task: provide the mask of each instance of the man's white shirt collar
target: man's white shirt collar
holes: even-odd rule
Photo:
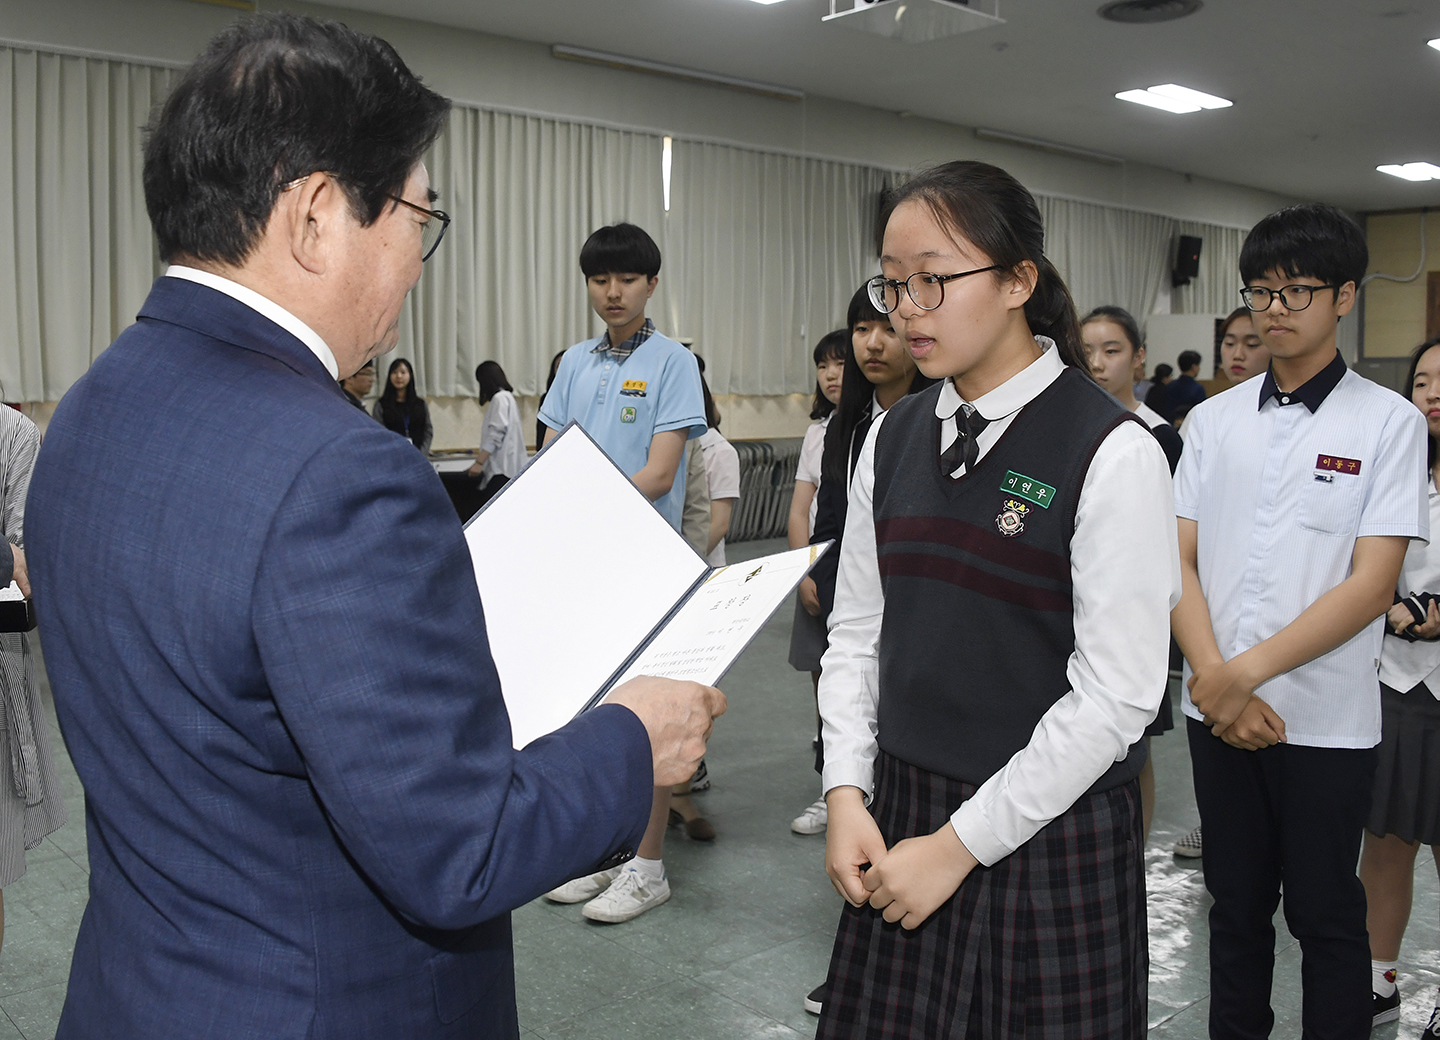
[[[955,415],[963,403],[968,405],[986,419],[995,422],[1018,411],[1045,390],[1059,375],[1065,367],[1053,340],[1044,336],[1034,336],[1043,353],[1024,369],[973,402],[965,401],[955,388],[953,380],[944,379],[935,407],[936,418],[947,419]]]
[[[186,266],[171,264],[165,272],[165,276],[178,278],[204,285],[229,296],[259,313],[295,336],[318,358],[332,377],[338,380],[338,366],[332,351],[320,336],[304,322],[279,305],[258,293],[232,280],[204,271]]]

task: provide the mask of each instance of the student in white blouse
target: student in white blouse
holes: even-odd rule
[[[479,402],[486,407],[483,421],[481,443],[475,462],[467,472],[480,480],[481,506],[510,479],[514,478],[526,464],[527,454],[519,408],[513,393],[513,389],[500,365],[494,361],[484,361],[476,368],[475,374],[479,387]]]
[[[1043,232],[1034,198],[1005,172],[978,162],[941,165],[904,186],[887,209],[881,276],[870,284],[923,373],[945,381],[876,417],[856,464],[820,690],[829,817],[826,870],[845,900],[818,1037],[1061,1034],[1138,1038],[1145,1034],[1146,967],[1139,774],[1144,729],[1156,711],[1167,672],[1168,612],[1181,591],[1168,465],[1154,437],[1089,378],[1070,295],[1042,250]]]
[[[1428,844],[1440,869],[1440,600],[1440,545],[1412,540],[1400,572],[1395,604],[1389,611],[1380,659],[1382,735],[1359,872],[1367,897],[1367,924],[1372,960],[1373,1026],[1399,1018],[1401,998],[1396,979],[1401,944],[1411,911],[1415,860],[1421,844]],[[1408,381],[1413,402],[1427,418],[1429,447],[1428,505],[1432,535],[1440,529],[1440,450],[1440,339],[1431,339],[1414,352]],[[1440,999],[1438,995],[1424,1037],[1440,1036]]]

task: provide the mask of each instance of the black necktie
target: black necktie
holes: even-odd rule
[[[978,459],[978,436],[991,422],[974,410],[968,411],[962,406],[954,416],[958,435],[954,442],[941,454],[940,461],[942,473],[948,476],[954,473],[963,461],[967,473],[973,469]]]

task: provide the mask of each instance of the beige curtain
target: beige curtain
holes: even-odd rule
[[[450,115],[447,129],[426,159],[439,206],[455,218],[444,242],[429,262],[402,315],[401,340],[394,355],[411,359],[422,394],[437,396],[474,395],[474,369],[481,360],[496,359],[520,394],[542,392],[553,354],[604,329],[590,309],[578,260],[581,246],[594,228],[626,220],[644,227],[661,242],[664,222],[660,136],[515,114],[457,107]],[[668,284],[674,263],[665,263],[653,310],[663,331]],[[381,378],[390,359],[379,359]]]
[[[1166,217],[1053,197],[1037,196],[1046,233],[1046,252],[1069,286],[1080,316],[1099,305],[1120,305],[1142,321],[1153,311],[1161,290],[1168,288],[1170,275],[1168,257],[1176,222]]]
[[[1239,257],[1247,232],[1239,229],[1188,222],[1177,222],[1177,233],[1199,237],[1203,240],[1199,274],[1190,285],[1174,289],[1174,313],[1202,313],[1225,314],[1241,306],[1240,290]]]
[[[56,401],[134,317],[159,269],[141,186],[141,130],[154,104],[164,97],[175,73],[169,69],[0,47],[0,198],[10,211],[0,223],[0,391],[10,401]]]
[[[474,394],[474,367],[486,358],[500,361],[518,392],[540,391],[553,353],[602,330],[589,308],[577,254],[591,230],[625,219],[646,228],[661,245],[665,263],[650,313],[663,333],[694,339],[715,393],[769,395],[808,391],[814,385],[809,349],[825,332],[842,324],[850,295],[877,267],[872,234],[881,192],[905,175],[863,165],[683,139],[674,140],[670,210],[664,208],[661,135],[471,107],[457,107],[426,162],[454,223],[403,312],[399,354],[412,360],[422,394],[445,397]],[[141,128],[178,73],[167,68],[0,46],[0,198],[9,199],[9,219],[0,221],[0,381],[6,400],[57,400],[133,317],[159,270],[141,188]],[[1143,319],[1168,287],[1170,251],[1175,233],[1199,234],[1205,241],[1200,278],[1173,298],[1177,310],[1225,312],[1233,305],[1241,231],[1040,195],[1049,251],[1082,309],[1117,302]]]
[[[878,269],[872,234],[880,193],[890,175],[873,168],[714,144],[676,141],[671,209],[666,221],[664,247],[673,267],[667,316],[672,333],[695,338],[695,350],[707,359],[707,377],[715,393],[778,394],[810,389],[815,381],[810,348],[825,333],[843,324],[847,303],[859,284]]]

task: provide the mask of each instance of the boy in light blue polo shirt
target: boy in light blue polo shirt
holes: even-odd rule
[[[680,528],[684,496],[683,450],[687,439],[704,434],[706,428],[699,370],[694,356],[683,345],[657,332],[644,310],[657,285],[661,254],[651,237],[636,225],[622,224],[597,230],[582,248],[580,262],[594,310],[607,323],[607,333],[568,348],[538,416],[547,427],[546,442],[571,420],[577,421],[646,494],[676,530]]]
[[[586,242],[579,256],[592,307],[607,325],[606,334],[568,348],[539,412],[547,442],[574,419],[628,475],[676,530],[680,531],[685,493],[684,449],[687,439],[705,434],[707,426],[699,369],[695,357],[683,345],[656,332],[644,310],[657,285],[662,256],[652,238],[639,227],[624,223],[599,229]],[[587,902],[582,912],[589,919],[612,923],[628,920],[670,899],[670,887],[662,863],[664,837],[670,810],[671,788],[656,787],[649,824],[635,861],[573,881],[547,894],[553,902]]]

